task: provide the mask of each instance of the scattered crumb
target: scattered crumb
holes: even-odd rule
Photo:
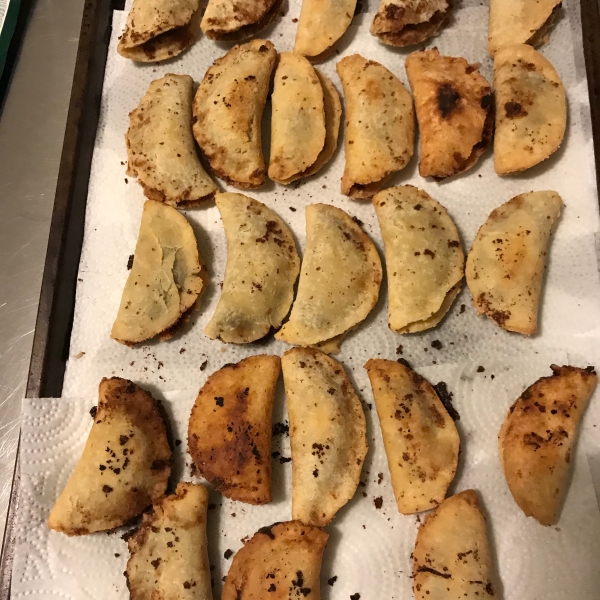
[[[485,368],[482,366],[478,366],[477,371],[479,373],[485,372]]]
[[[441,350],[443,348],[443,344],[439,340],[435,340],[431,342],[431,347],[437,350]]]
[[[378,472],[378,476],[377,483],[380,484],[383,480],[384,475],[381,471],[379,474]]]
[[[289,437],[289,421],[279,422],[274,424],[272,428],[272,437],[279,436],[284,436]]]
[[[333,576],[327,580],[327,583],[331,586],[333,586],[337,580],[338,578],[337,576]]]
[[[460,420],[460,415],[454,407],[452,401],[453,394],[448,390],[447,385],[443,380],[432,386],[433,387],[441,401],[444,406],[454,421]]]
[[[376,509],[381,509],[383,503],[383,499],[380,495],[380,497],[376,497],[373,501]]]
[[[398,355],[402,355],[403,353],[403,345],[399,345],[396,349],[396,354]]]
[[[83,351],[81,351],[76,354],[75,358],[78,359],[82,358],[86,353]]]
[[[398,358],[400,359],[397,359],[397,362],[410,369],[411,369],[411,366],[406,359],[402,358]]]
[[[224,553],[224,557],[225,559],[229,559],[233,554],[234,553],[231,549],[227,549]]]
[[[200,366],[200,371],[204,371],[207,365],[208,361],[207,359],[203,361],[203,362]]]

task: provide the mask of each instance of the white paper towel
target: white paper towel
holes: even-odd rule
[[[486,511],[495,569],[497,598],[508,600],[597,600],[600,587],[600,517],[584,452],[576,454],[574,476],[561,518],[556,527],[543,527],[530,518],[526,518],[514,502],[503,477],[497,453],[497,435],[509,406],[530,382],[547,373],[548,355],[541,355],[528,361],[488,362],[484,373],[477,372],[477,364],[428,366],[419,371],[433,383],[444,380],[454,395],[462,447],[458,474],[450,493],[470,488],[478,490]],[[93,396],[77,399],[25,400],[21,455],[22,491],[17,534],[20,541],[15,559],[12,592],[14,597],[108,600],[127,597],[124,572],[128,553],[120,532],[72,538],[48,530],[45,524],[48,513],[78,459],[92,422],[88,413],[97,400]],[[411,557],[419,518],[400,515],[396,508],[378,421],[364,369],[353,374],[365,404],[370,448],[357,494],[326,529],[330,535],[322,571],[323,600],[344,600],[358,592],[363,600],[411,599]],[[216,599],[220,597],[221,581],[232,563],[223,556],[227,549],[238,551],[244,539],[262,526],[291,518],[291,464],[274,461],[274,503],[261,507],[232,502],[213,492],[208,520],[210,562]],[[177,449],[177,462],[186,481],[192,479],[185,451],[187,422],[197,391],[165,393],[164,402],[174,427],[174,437],[185,441]],[[278,386],[274,422],[286,419],[282,385]],[[289,439],[282,436],[273,438],[273,449],[289,457]],[[551,356],[562,363],[568,358],[562,351]],[[382,497],[382,509],[376,509],[374,499]],[[326,583],[333,575],[338,578],[332,588]]]

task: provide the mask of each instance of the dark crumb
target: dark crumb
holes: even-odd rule
[[[129,255],[127,265],[127,270],[131,270],[131,269],[133,265],[134,257],[133,253],[132,255]]]
[[[190,466],[190,474],[192,477],[196,477],[198,473],[198,471],[196,466],[193,462]]]
[[[183,442],[179,439],[176,439],[175,442],[175,446],[177,447],[181,445],[182,443]]]
[[[352,221],[361,227],[365,224],[359,219],[355,216],[353,216],[352,219]]]
[[[293,212],[296,212],[297,209],[293,207],[289,207],[289,210]]]
[[[421,520],[420,515],[417,514],[416,518],[416,522],[419,523],[421,523]]]
[[[383,503],[383,499],[381,496],[379,497],[374,498],[374,504],[376,509],[381,509]]]
[[[214,398],[217,406],[222,407],[223,407],[224,403],[224,398],[222,397],[216,397]]]
[[[276,436],[285,435],[289,438],[289,424],[286,420],[285,422],[281,422],[275,423],[272,429],[272,437]]]
[[[120,553],[116,553],[113,555],[117,558],[119,558],[121,556]]]
[[[495,377],[494,373],[493,375],[492,373],[490,376],[491,379],[494,379]]]
[[[432,386],[436,392],[442,403],[453,420],[456,421],[460,419],[460,415],[453,406],[452,399],[453,394],[448,391],[447,384],[443,381],[442,381]]]
[[[313,475],[315,478],[318,477],[319,473],[318,469],[314,469],[313,474]]]
[[[107,485],[104,485],[102,489],[102,491],[106,494],[111,493],[113,490],[113,488]]]
[[[97,406],[93,406],[90,410],[89,412],[92,418],[94,419],[96,418],[97,410]]]
[[[150,564],[155,568],[153,569],[157,569],[161,562],[161,558],[157,558],[154,560],[152,560]]]
[[[209,360],[204,360],[202,364],[200,366],[200,371],[204,371],[207,365],[208,361]]]
[[[398,355],[402,355],[403,353],[403,345],[399,345],[396,349],[396,354]]]
[[[124,178],[125,183],[128,184],[128,179],[126,178]]]
[[[286,463],[291,462],[292,458],[291,457],[287,457],[281,456],[279,459],[280,464],[282,464]]]
[[[276,459],[280,456],[280,452],[279,451],[275,451],[271,453],[272,458]]]
[[[460,314],[463,314],[464,313],[466,309],[466,305],[465,304],[461,304],[460,309]]]
[[[293,18],[292,21],[293,23],[297,23],[298,21],[298,19],[297,18]]]
[[[366,487],[366,482],[362,481],[360,481],[359,484],[362,487]]]
[[[227,549],[224,553],[224,557],[227,561],[233,554],[233,552],[231,549]]]
[[[406,359],[402,358],[398,358],[400,359],[397,359],[397,362],[410,369],[411,369],[411,366]]]
[[[333,576],[327,580],[327,583],[331,586],[333,586],[337,580],[338,578],[337,576]]]
[[[366,492],[362,492],[362,496],[366,498],[367,497],[367,493]]]
[[[355,593],[355,594],[350,595],[350,599],[353,600],[360,600],[360,595],[359,593]]]
[[[186,349],[182,347],[179,351],[179,354],[182,354],[186,352]]]
[[[267,591],[269,592],[273,592],[276,591],[276,587],[275,584],[271,583]],[[297,19],[293,20],[296,21],[297,21]]]
[[[384,475],[381,471],[379,474],[378,472],[378,476],[377,483],[380,484],[383,480]]]
[[[443,344],[438,340],[435,340],[431,342],[431,347],[437,350],[441,350],[443,348]]]
[[[122,540],[126,542],[136,533],[135,529],[131,529],[123,534],[121,537]]]
[[[482,366],[478,366],[477,371],[479,373],[485,372],[485,368]]]

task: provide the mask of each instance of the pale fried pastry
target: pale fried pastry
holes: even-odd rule
[[[525,170],[545,160],[559,148],[563,140],[566,128],[567,116],[567,106],[565,89],[559,76],[551,63],[545,57],[528,45],[523,44],[501,48],[496,54],[494,64],[494,80],[496,111],[496,127],[494,141],[494,165],[497,173],[504,174]]]
[[[488,40],[488,53],[493,56],[499,49],[516,44],[531,44],[535,46],[547,40],[549,30],[552,25],[557,12],[561,5],[561,0],[490,0],[490,10]]]
[[[125,524],[165,494],[171,471],[172,454],[167,438],[167,429],[156,403],[149,393],[129,380],[114,377],[109,379],[104,378],[100,383],[98,405],[93,417],[94,421],[81,457],[62,492],[51,511],[48,520],[48,528],[70,535],[82,535],[115,528]]]
[[[327,525],[341,507],[353,497],[359,483],[362,467],[368,448],[366,436],[366,421],[361,403],[342,365],[321,352],[311,348],[295,348],[286,352],[282,359],[282,365],[289,418],[292,465],[292,517],[304,523],[317,526]]]
[[[485,517],[480,506],[477,494],[474,490],[467,490],[448,498],[433,512],[427,516],[418,531],[413,556],[413,589],[416,600],[478,600],[495,597],[495,593],[492,581],[492,565]]]
[[[242,194],[224,193],[216,195],[216,204],[221,216],[227,239],[227,264],[220,299],[214,314],[204,331],[212,339],[218,338],[225,342],[236,343],[249,343],[268,335],[271,328],[279,328],[283,320],[288,313],[293,300],[294,288],[300,269],[300,261],[291,232],[279,216],[265,205]]]
[[[120,343],[131,345],[159,336],[162,340],[173,336],[174,327],[184,321],[195,305],[207,282],[206,271],[200,258],[194,231],[185,217],[175,209],[160,202],[149,200],[144,205],[142,219],[131,270],[124,288],[117,316],[111,331],[111,337]]]
[[[242,45],[235,46],[224,56],[214,62],[205,75],[195,95],[193,106],[193,133],[212,170],[226,182],[240,189],[256,188],[264,184],[267,172],[262,151],[261,126],[262,116],[269,89],[271,74],[277,58],[277,53],[271,41],[257,39]]]
[[[350,216],[341,209],[326,204],[313,204],[306,207],[306,244],[297,293],[289,319],[275,337],[288,343],[307,346],[322,343],[342,335],[366,318],[377,302],[382,275],[381,262],[373,242]]]
[[[304,55],[312,62],[319,62],[327,58],[338,41],[344,34],[352,21],[357,4],[357,0],[303,0],[295,41],[294,52]]]
[[[251,38],[270,24],[276,16],[282,4],[281,0],[209,0],[201,22],[201,29],[208,38],[221,41],[240,41]]]
[[[371,34],[376,35],[383,44],[399,47],[404,47],[422,42],[439,34],[448,21],[452,7],[452,0],[382,0],[370,28]]]
[[[289,521],[261,528],[234,556],[223,587],[222,600],[272,600],[276,599],[303,600],[320,600],[320,573],[322,557],[329,535],[319,528],[303,524],[298,521]]]
[[[305,57],[296,53],[284,52],[280,56],[274,79],[274,87],[272,95],[271,140],[270,159],[268,175],[272,180],[285,184],[289,183],[300,177],[315,163],[325,144],[326,130],[323,88],[314,68]]]
[[[125,28],[119,39],[117,50],[123,56],[138,62],[157,62],[169,59],[178,55],[190,46],[196,38],[199,31],[199,0],[134,0],[133,4],[128,16]]]
[[[538,314],[547,253],[551,234],[562,209],[562,200],[555,191],[541,191],[521,194],[494,210],[479,230],[467,257],[466,268],[466,279],[478,315],[485,314],[503,329],[528,335],[534,334],[537,330]]]
[[[182,482],[177,485],[175,494],[163,497],[154,504],[152,512],[144,514],[141,526],[127,541],[130,555],[127,565],[126,576],[131,600],[172,600],[212,600],[211,577],[208,557],[206,528],[208,499],[208,490],[205,486]]]
[[[148,199],[164,202],[173,206],[186,205],[211,198],[218,189],[201,164],[192,132],[191,122],[192,116],[193,81],[189,75],[166,74],[163,78],[153,81],[137,107],[129,114],[130,123],[126,138],[128,157],[127,175],[137,177]]]
[[[209,377],[199,393],[191,413],[188,430],[188,449],[193,461],[200,473],[226,497],[251,504],[265,504],[271,501],[271,424],[276,382],[280,373],[281,362],[278,356],[256,355],[244,359],[238,363],[224,366]]]
[[[527,516],[532,516],[543,525],[553,525],[558,521],[562,505],[568,489],[570,464],[577,436],[579,422],[597,382],[597,377],[592,367],[585,369],[569,366],[552,365],[553,376],[542,378],[525,390],[509,410],[499,436],[499,449],[501,461],[509,488],[516,502]]]
[[[386,265],[388,276],[388,314],[390,330],[400,333],[412,333],[433,327],[441,321],[459,292],[464,272],[464,256],[457,228],[445,208],[423,191],[408,185],[385,189],[374,196],[373,201],[385,246]]]
[[[429,382],[405,365],[394,361],[379,359],[370,359],[365,365],[370,381],[382,431],[385,448],[398,510],[403,514],[411,514],[437,507],[443,500],[457,470],[460,445],[460,438],[453,420]]]
[[[341,192],[349,197],[359,199],[372,197],[382,187],[385,177],[404,168],[413,156],[414,148],[415,124],[412,98],[400,80],[382,65],[356,54],[345,58],[337,63],[336,70],[342,82],[346,105],[345,166],[341,184]]]

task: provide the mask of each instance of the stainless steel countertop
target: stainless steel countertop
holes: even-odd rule
[[[80,29],[84,0],[34,0],[0,119],[0,429],[0,531],[3,535],[18,437],[21,400],[24,395],[48,236]]]

